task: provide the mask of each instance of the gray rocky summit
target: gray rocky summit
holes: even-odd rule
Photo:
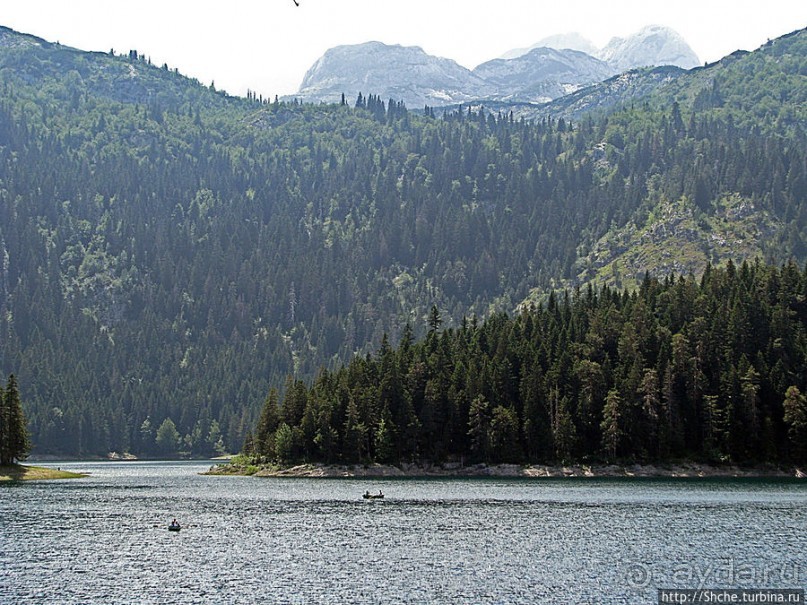
[[[651,25],[626,38],[613,38],[603,49],[598,52],[597,56],[611,65],[620,72],[635,68],[666,65],[672,65],[686,69],[694,68],[700,64],[699,59],[686,42],[678,33],[667,27],[656,25]]]
[[[457,103],[486,96],[493,91],[489,84],[455,61],[430,55],[418,47],[406,47],[398,45],[387,45],[380,42],[368,42],[363,44],[339,46],[328,50],[306,73],[296,97],[309,101],[337,102],[345,94],[352,103],[360,92],[366,94],[375,94],[385,101],[389,99],[402,100],[410,107],[436,106]]]
[[[494,59],[475,68],[472,72],[495,87],[493,99],[498,100],[529,102],[546,102],[573,92],[586,85],[604,80],[617,73],[610,65],[583,52],[568,49],[560,50],[543,47],[539,47],[512,59]]]

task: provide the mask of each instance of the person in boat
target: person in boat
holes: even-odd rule
[[[171,526],[174,527],[178,527],[179,525],[179,524],[176,519],[177,518],[174,518],[171,523]]]
[[[368,498],[372,495],[370,493],[368,489],[365,493],[365,497]]]
[[[385,497],[384,496],[381,490],[379,489],[378,497],[381,498]]]

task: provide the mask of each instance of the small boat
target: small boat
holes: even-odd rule
[[[384,495],[380,490],[378,494],[370,494],[369,492],[365,492],[363,495],[364,500],[365,499],[384,499]]]
[[[180,531],[181,527],[181,525],[175,520],[173,520],[168,526],[168,530],[171,531],[176,531],[176,532]]]

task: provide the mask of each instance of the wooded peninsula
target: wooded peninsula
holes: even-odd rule
[[[377,354],[359,357],[336,371],[322,370],[310,386],[290,379],[281,402],[275,390],[270,391],[255,431],[249,434],[240,463],[289,465],[296,462],[383,463],[461,461],[489,463],[660,462],[680,460],[748,464],[768,462],[801,465],[807,460],[807,399],[805,395],[805,321],[807,317],[807,273],[790,262],[777,269],[758,263],[728,264],[724,269],[708,268],[699,281],[691,275],[658,280],[647,277],[636,292],[588,288],[556,296],[513,317],[500,313],[485,321],[465,320],[459,328],[442,329],[439,312],[433,309],[426,338],[416,343],[408,329],[397,348],[385,338]]]

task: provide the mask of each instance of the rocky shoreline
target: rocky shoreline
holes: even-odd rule
[[[718,466],[695,463],[684,463],[664,465],[527,465],[505,464],[492,465],[480,464],[466,466],[455,462],[440,465],[420,464],[404,464],[397,466],[376,464],[354,465],[303,464],[289,467],[270,466],[262,467],[243,467],[230,464],[214,465],[205,475],[248,475],[260,477],[315,478],[331,478],[372,477],[381,478],[449,477],[556,478],[562,477],[617,478],[623,477],[658,478],[734,478],[805,478],[805,473],[795,468],[785,469],[773,466],[761,466],[745,468],[732,465]]]

